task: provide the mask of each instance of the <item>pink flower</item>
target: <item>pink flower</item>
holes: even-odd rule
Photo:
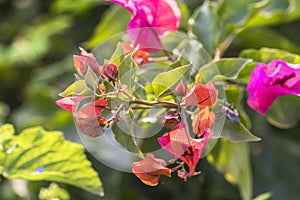
[[[163,148],[174,155],[179,158],[188,165],[189,169],[188,177],[189,176],[193,176],[199,174],[198,172],[195,172],[196,165],[197,165],[200,159],[201,155],[204,150],[212,132],[208,129],[206,129],[205,133],[204,131],[203,138],[199,139],[194,139],[190,137],[186,131],[186,125],[183,123],[179,123],[169,132],[168,132],[158,139],[158,141],[162,148]]]
[[[177,31],[179,27],[181,18],[181,13],[175,0],[108,0],[114,2],[120,5],[126,9],[131,13],[132,17],[129,23],[127,28],[127,32],[131,41],[133,42],[135,46],[139,45],[139,48],[147,51],[153,53],[163,49],[163,47],[159,39],[159,36],[163,36],[169,31]]]
[[[247,102],[250,107],[258,112],[263,115],[265,115],[268,109],[276,99],[277,97],[287,95],[296,95],[300,96],[300,64],[295,65],[278,60],[274,60],[268,64],[260,63],[257,64],[256,67],[252,73],[248,85],[249,97]]]

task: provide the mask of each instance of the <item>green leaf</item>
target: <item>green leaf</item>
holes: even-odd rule
[[[11,125],[7,125],[0,128],[0,138],[10,135],[11,139],[5,144],[4,148],[0,150],[0,162],[3,169],[2,173],[4,177],[11,179],[17,178],[34,181],[48,180],[49,181],[56,181],[69,184],[86,190],[94,194],[103,195],[103,189],[97,173],[93,169],[90,162],[86,158],[84,152],[84,148],[80,145],[71,142],[65,141],[61,132],[46,132],[43,128],[39,127],[30,128],[26,129],[16,136],[12,136],[13,132]]]
[[[128,127],[128,123],[129,123],[133,123],[131,122],[126,123],[125,121],[127,120],[123,120],[116,123],[113,123],[111,129],[117,142],[126,149],[130,152],[138,153],[140,157],[144,157],[143,154],[140,149],[136,142],[136,139],[133,132],[133,128]],[[120,128],[121,127],[123,128]]]
[[[257,62],[269,63],[270,62],[275,59],[283,60],[286,61],[290,63],[300,63],[300,56],[296,54],[293,54],[284,50],[278,49],[266,48],[262,48],[258,50],[256,49],[247,49],[242,51],[239,56],[240,57],[251,59],[252,59]]]
[[[259,141],[262,140],[258,137],[253,135],[242,123],[238,123],[234,121],[230,120],[226,118],[225,123],[223,128],[222,133],[220,137],[224,138],[234,143],[249,142],[255,141]]]
[[[186,65],[182,66],[166,72],[163,72],[159,74],[153,79],[152,83],[152,87],[153,91],[156,96],[157,97],[161,96],[165,92],[170,89],[174,86],[176,85],[176,83],[188,73],[191,67],[191,65]]]
[[[226,98],[227,102],[234,104],[237,108],[241,122],[237,122],[226,118],[222,133],[220,137],[224,138],[230,141],[235,143],[246,142],[257,141],[261,140],[261,139],[253,135],[245,126],[245,125],[250,128],[251,126],[251,122],[249,118],[245,112],[241,103],[243,96],[243,90],[238,87],[234,85],[229,85],[225,87],[226,94]]]
[[[217,13],[217,4],[214,2],[209,1],[205,1],[202,5],[202,6],[195,10],[195,11],[189,21],[189,24],[188,29],[190,34],[196,36],[198,40],[202,43],[205,49],[206,49],[212,56],[215,51],[215,49],[219,41],[220,37],[220,20]]]
[[[85,78],[85,83],[88,87],[89,89],[93,91],[97,91],[98,86],[98,82],[99,82],[98,78],[94,71],[89,67],[88,68]]]
[[[134,51],[126,56],[125,57],[120,64],[118,70],[118,77],[121,84],[127,85],[127,88],[130,89],[134,86],[134,81],[137,69],[137,65],[133,58],[133,55]]]
[[[207,82],[211,81],[215,78],[230,79],[236,79],[241,71],[242,70],[252,61],[251,59],[237,58],[225,58],[215,61],[213,61],[202,67],[199,71],[200,76]]]
[[[117,46],[113,54],[109,60],[117,66],[119,66],[123,59],[124,59],[124,55],[125,53],[123,48],[120,42],[117,45]]]
[[[93,95],[93,91],[88,87],[85,81],[86,80],[78,80],[72,84],[61,93],[59,95],[63,97],[72,96],[84,96]]]
[[[300,110],[300,106],[299,101],[300,101],[300,97],[293,95],[290,95],[286,96],[278,97],[274,102],[269,109],[267,113],[267,121],[274,126],[278,128],[285,129],[287,129],[295,127],[300,119],[300,115],[299,114]]]
[[[116,5],[112,5],[105,13],[102,17],[101,20],[95,29],[95,31],[93,35],[86,43],[87,47],[89,48],[93,48],[103,42],[107,39],[114,35],[125,31],[129,20],[130,20],[130,13],[125,9],[120,6]]]
[[[250,161],[250,155],[248,143],[232,143],[226,140],[221,139],[208,156],[207,159],[216,169],[223,174],[227,181],[238,186],[243,200],[250,200],[252,197],[252,181]]]
[[[70,198],[70,196],[68,192],[64,189],[59,187],[59,185],[55,183],[51,183],[48,188],[43,188],[42,187],[39,193],[39,199],[42,200],[51,200],[55,199],[60,200],[69,200]]]
[[[264,193],[259,195],[252,200],[266,200],[271,199],[269,198],[273,195],[272,194],[271,192],[266,192],[268,193]]]

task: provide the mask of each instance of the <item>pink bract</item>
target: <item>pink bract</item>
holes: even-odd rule
[[[169,132],[168,132],[158,139],[158,141],[162,148],[163,148],[174,155],[179,158],[188,165],[189,169],[189,173],[188,176],[193,176],[198,174],[195,170],[196,167],[200,159],[201,155],[205,148],[211,134],[210,130],[208,129],[204,132],[203,137],[204,138],[198,139],[194,139],[190,137],[186,131],[186,125],[183,123],[179,123]]]
[[[248,104],[251,108],[263,115],[266,115],[267,111],[272,104],[279,96],[292,95],[296,95],[300,96],[300,64],[297,65],[288,63],[280,60],[274,60],[268,64],[258,63],[255,68],[250,77],[248,88],[249,93]]]
[[[136,47],[138,44],[140,49],[145,50],[151,53],[154,53],[164,48],[159,39],[159,36],[163,36],[167,34],[168,31],[177,31],[179,27],[181,18],[181,13],[179,8],[175,0],[108,0],[114,2],[120,5],[126,9],[131,13],[132,17],[128,24],[127,31],[130,39]]]

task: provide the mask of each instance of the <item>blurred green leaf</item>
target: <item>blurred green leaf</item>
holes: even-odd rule
[[[286,96],[278,97],[273,104],[272,104],[267,113],[267,121],[274,126],[278,128],[284,129],[288,129],[296,126],[298,122],[300,119],[300,114],[299,116],[300,110],[300,97],[292,95],[290,95]]]
[[[70,142],[64,140],[61,132],[48,132],[40,127],[29,128],[24,130],[18,135],[14,137],[14,130],[11,124],[0,127],[0,144],[2,148],[0,148],[0,161],[2,170],[0,171],[4,177],[11,179],[17,178],[22,179],[35,181],[42,180],[56,181],[69,184],[86,190],[94,194],[101,195],[103,194],[103,188],[96,172],[92,169],[91,164],[85,157],[83,147],[77,144]]]
[[[42,200],[55,200],[53,199],[60,200],[69,200],[70,198],[70,196],[68,192],[64,189],[60,187],[59,186],[59,185],[55,183],[51,183],[48,188],[41,188],[40,192],[39,193],[39,199]]]
[[[69,17],[65,16],[57,16],[59,17],[48,19],[50,18],[42,17],[38,18],[34,21],[34,25],[27,27],[19,37],[17,37],[9,48],[6,48],[0,44],[0,68],[5,67],[9,67],[16,63],[25,62],[29,63],[33,61],[42,57],[48,50],[51,44],[50,39],[51,36],[56,35],[60,33],[70,26],[71,22]]]
[[[165,92],[170,89],[182,78],[188,73],[191,67],[191,65],[186,65],[167,71],[168,72],[163,72],[159,74],[153,79],[152,83],[152,87],[153,91],[156,96],[157,97],[161,96]]]
[[[124,58],[118,67],[118,77],[121,84],[127,85],[127,88],[130,89],[134,86],[134,80],[136,75],[137,67],[138,67],[136,63],[133,58],[133,54],[136,52],[133,52],[124,57]]]
[[[88,10],[94,6],[95,5],[100,3],[98,2],[106,2],[103,0],[57,0],[52,4],[51,5],[51,9],[54,13],[58,14],[68,12],[80,13],[85,11]]]
[[[61,93],[59,95],[63,97],[71,96],[75,95],[76,96],[84,96],[93,95],[93,91],[88,87],[85,81],[86,80],[79,80],[75,82],[68,87]]]
[[[188,29],[190,34],[196,36],[199,41],[201,41],[205,49],[212,55],[214,54],[215,50],[220,38],[220,27],[221,25],[220,20],[217,13],[217,4],[214,2],[209,1],[205,1],[202,5],[202,6],[195,10],[192,16],[189,21],[189,24]]]
[[[215,78],[229,79],[235,79],[239,76],[238,75],[246,66],[248,64],[252,61],[251,59],[237,58],[225,58],[215,61],[213,61],[204,66],[200,68],[199,73],[202,78],[207,82],[211,81]]]
[[[183,0],[177,0],[178,5],[181,12],[181,16],[182,16],[180,23],[180,27],[179,28],[183,30],[186,30],[188,25],[188,20],[190,16],[190,11],[188,7]]]
[[[266,200],[270,199],[271,196],[272,198],[272,193],[270,192],[266,192],[268,193],[264,193],[259,195],[252,200]]]
[[[243,200],[250,200],[252,197],[252,179],[250,161],[250,155],[249,150],[248,143],[232,143],[229,141],[222,139],[218,141],[217,147],[214,147],[210,154],[209,153],[207,159],[215,168],[215,169],[222,173],[227,181],[238,186]]]
[[[130,19],[130,13],[125,9],[120,6],[116,5],[112,5],[105,13],[102,18],[101,20],[95,29],[93,36],[86,42],[87,47],[89,48],[93,48],[97,46],[100,43],[104,41],[114,35],[125,31],[128,23]]]

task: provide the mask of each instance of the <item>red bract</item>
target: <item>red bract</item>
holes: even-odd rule
[[[218,92],[212,83],[207,83],[206,85],[202,85],[198,83],[191,88],[189,92],[185,97],[185,104],[186,106],[193,105],[198,105],[198,106],[200,109],[205,107],[206,106],[211,106],[215,103],[217,98]]]
[[[76,123],[81,132],[86,135],[93,138],[102,135],[104,132],[104,127],[107,123],[107,121],[101,116],[97,116],[95,117],[77,117],[76,119]]]
[[[102,68],[101,75],[109,81],[114,82],[118,76],[118,69],[116,65],[111,63],[107,63],[102,66]]]
[[[76,112],[78,104],[84,99],[87,97],[81,96],[79,97],[67,97],[57,100],[56,103],[57,105],[65,110],[66,110],[72,113],[72,114]]]
[[[165,161],[161,159],[155,158],[153,154],[147,154],[146,158],[144,160],[137,162],[133,162],[131,166],[132,166],[132,170],[135,175],[145,184],[150,186],[154,186],[158,185],[158,182],[161,175],[171,177],[171,169],[170,169],[166,167],[166,163]]]
[[[150,54],[149,52],[144,50],[138,49],[135,53],[133,57],[135,62],[139,65],[148,64],[150,62],[149,59]],[[121,44],[124,50],[126,55],[127,55],[134,51],[134,47],[131,43],[127,42],[121,42]]]
[[[111,0],[109,1],[117,3],[126,9],[131,13],[132,17],[129,23],[127,28],[127,32],[131,41],[133,42],[135,46],[139,45],[139,49],[146,50],[152,54],[164,48],[159,39],[159,36],[163,36],[169,31],[177,31],[179,27],[181,18],[181,13],[175,0]]]
[[[196,115],[194,119],[192,124],[193,128],[193,132],[199,137],[202,136],[202,135],[207,128],[211,128],[215,120],[215,116],[213,112],[210,111],[208,107],[205,107],[203,110],[202,108],[198,115]]]
[[[77,55],[73,55],[73,59],[75,68],[80,75],[85,76],[87,72],[89,66],[96,74],[98,74],[100,73],[100,68],[101,68],[96,59],[93,55],[94,54],[89,53],[82,48],[80,48],[81,52],[79,56]]]
[[[207,143],[211,134],[210,135],[210,130],[206,130],[203,135],[203,138],[199,139],[194,139],[190,137],[186,131],[186,126],[184,123],[180,123],[174,127],[170,132],[168,132],[158,139],[158,141],[162,148],[163,148],[174,155],[179,158],[188,165],[189,169],[187,176],[193,176],[198,174],[200,173],[195,172],[196,165],[197,165],[200,159],[201,155],[204,150]]]

